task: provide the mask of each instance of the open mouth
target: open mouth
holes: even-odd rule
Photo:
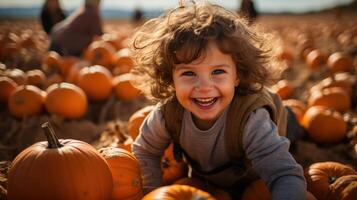
[[[204,108],[206,109],[211,107],[213,104],[217,102],[218,98],[219,97],[214,97],[210,98],[195,98],[193,99],[194,101],[199,107]]]

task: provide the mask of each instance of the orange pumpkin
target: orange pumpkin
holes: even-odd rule
[[[193,177],[194,178],[185,177],[179,179],[172,184],[185,185],[186,185],[194,187],[201,190],[209,192],[212,195],[218,200],[232,200],[232,199],[229,194],[229,193],[212,185],[207,182],[206,182],[201,179]]]
[[[349,54],[341,52],[335,52],[328,57],[327,64],[331,72],[336,73],[334,72],[346,71],[350,71],[352,68],[353,70],[353,60],[351,56]]]
[[[82,88],[90,100],[91,99],[97,101],[103,100],[108,98],[111,93],[112,89],[112,76],[110,71],[106,68],[102,66],[96,65],[88,67],[86,67],[82,68],[79,72],[77,85],[81,88]]]
[[[42,70],[44,70],[47,74],[51,74],[59,72],[62,57],[56,52],[54,51],[49,51],[44,57],[42,61]]]
[[[357,172],[350,167],[346,165],[340,163],[334,162],[320,162],[310,165],[305,171],[305,176],[307,184],[307,188],[313,195],[319,199],[323,200],[327,199],[331,192],[332,188],[336,187],[336,185],[331,186],[338,178],[347,175],[357,175]]]
[[[306,129],[308,133],[310,138],[314,141],[318,143],[322,143],[327,144],[336,143],[342,141],[346,137],[347,131],[347,124],[343,119],[341,114],[337,111],[321,106],[312,106],[305,112],[302,125]]]
[[[45,83],[46,76],[45,75],[42,71],[38,69],[33,69],[35,70],[30,70],[26,72],[26,84],[29,85],[34,85],[40,87]]]
[[[107,161],[111,171],[113,179],[113,189],[111,199],[115,200],[128,199],[132,199],[140,194],[139,196],[142,197],[142,186],[140,168],[138,161],[131,153],[124,149],[113,147],[106,147],[99,150],[100,153]],[[140,198],[136,198],[139,200]]]
[[[146,195],[144,197],[142,200],[157,200],[161,199],[168,200],[186,200],[190,199],[209,200],[214,200],[215,198],[213,197],[208,193],[191,186],[183,185],[168,185],[170,186],[166,186],[160,187],[152,191]]]
[[[54,84],[47,88],[46,93],[47,91],[47,97],[45,103],[46,108],[49,113],[72,119],[81,118],[86,113],[88,105],[86,96],[83,90],[75,85],[68,83],[57,83],[59,84]]]
[[[346,176],[342,176],[336,179],[336,181],[330,185],[330,193],[328,196],[328,200],[353,200],[357,199],[357,175],[344,175]]]
[[[350,97],[347,92],[343,89],[338,87],[330,87],[332,88],[327,88],[320,90],[314,90],[311,94],[308,100],[308,104],[310,107],[313,106],[323,106],[335,109],[340,112],[345,112],[349,110],[351,106],[351,102]]]
[[[84,53],[84,59],[88,61],[94,65],[100,65],[110,69],[112,68],[114,64],[116,59],[115,56],[115,49],[108,43],[101,41],[96,41],[92,43],[91,43]]]
[[[333,74],[333,76],[326,78],[321,81],[310,89],[311,94],[314,90],[321,90],[327,88],[335,87],[339,87],[345,90],[351,97],[352,93],[352,88],[355,82],[356,82],[356,78],[351,74],[346,72],[338,72],[340,73]]]
[[[310,69],[313,70],[317,69],[319,67],[325,63],[326,63],[327,58],[325,54],[320,50],[318,49],[316,49],[309,52],[306,57],[306,62]]]
[[[186,163],[182,161],[178,162],[174,157],[173,150],[173,143],[171,143],[166,149],[162,158],[161,159],[161,169],[163,174],[162,176],[163,184],[166,185],[172,184],[172,183],[181,178],[187,176],[188,171],[188,167]]]
[[[139,133],[139,130],[141,125],[148,114],[153,110],[154,106],[150,105],[149,106],[145,106],[145,107],[138,110],[134,113],[131,116],[128,121],[128,126],[127,124],[129,135],[133,138],[131,139],[135,140]]]
[[[53,130],[47,122],[42,126],[46,132],[47,141],[38,142],[22,151],[14,160],[8,174],[7,192],[8,198],[13,200],[34,199],[48,199],[67,200],[71,199],[84,200],[109,199],[113,184],[110,170],[104,158],[90,145],[81,141],[70,139],[62,139],[58,140]]]
[[[5,76],[6,76],[10,78],[14,81],[19,85],[22,85],[26,83],[26,74],[23,70],[16,68],[12,69],[7,69],[5,72]]]
[[[129,73],[132,68],[134,67],[134,63],[132,59],[130,57],[130,52],[128,48],[124,48],[120,50],[116,53],[116,56],[117,58],[115,66],[113,70],[113,74],[118,75],[126,73]]]
[[[11,79],[7,77],[1,76],[0,79],[0,102],[3,103],[7,103],[9,98],[11,94],[15,89],[17,87],[17,83],[15,82]]]
[[[291,97],[295,89],[291,82],[285,79],[281,80],[271,87],[272,91],[278,94],[281,98],[282,99],[287,99]]]
[[[12,115],[19,118],[31,116],[38,114],[40,114],[43,110],[44,102],[46,97],[46,93],[37,87],[36,86],[28,85],[24,85],[22,86],[18,86],[11,94],[8,101],[8,107],[11,114]]]
[[[78,62],[79,62],[78,58],[71,56],[64,56],[66,57],[62,57],[61,61],[60,59],[59,71],[65,78],[68,74],[73,65],[74,65]]]
[[[134,77],[133,75],[129,73],[124,73],[126,74],[119,75],[114,77],[113,80],[113,84],[115,93],[118,98],[125,101],[130,101],[135,99],[139,97],[140,95],[140,91],[133,86],[131,82],[133,81]]]

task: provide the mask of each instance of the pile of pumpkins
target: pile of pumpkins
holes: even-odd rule
[[[116,51],[111,44],[103,40],[96,40],[85,51],[82,59],[69,56],[61,56],[54,52],[48,52],[43,59],[41,69],[36,69],[25,72],[18,68],[8,69],[5,64],[0,64],[0,104],[7,104],[11,115],[17,118],[22,118],[40,114],[45,110],[49,113],[70,119],[77,119],[83,117],[86,113],[88,106],[88,101],[98,102],[108,100],[113,93],[120,101],[132,101],[140,96],[140,91],[133,86],[134,78],[130,72],[134,64],[130,57],[128,48],[124,47]]]

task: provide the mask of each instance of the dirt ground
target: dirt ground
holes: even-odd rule
[[[45,113],[39,116],[21,119],[11,117],[6,105],[0,105],[0,184],[6,189],[6,171],[14,157],[25,148],[36,142],[46,140],[40,127],[43,122],[50,121],[54,127],[59,138],[71,138],[85,141],[98,148],[109,145],[117,140],[116,136],[107,134],[110,128],[114,123],[119,125],[123,133],[127,134],[127,122],[131,114],[140,108],[151,103],[143,97],[130,102],[124,102],[117,99],[113,95],[107,101],[96,103],[90,102],[87,114],[79,120],[67,120]],[[300,57],[297,42],[300,33],[304,33],[314,38],[316,47],[329,54],[333,52],[342,50],[350,53],[354,60],[354,76],[357,76],[356,64],[357,58],[357,14],[343,14],[339,16],[334,13],[299,15],[286,15],[260,16],[255,24],[270,33],[276,34],[289,48],[293,57],[287,64],[283,77],[291,81],[295,88],[292,98],[300,99],[306,103],[309,89],[319,81],[327,77],[326,69],[316,72],[311,72],[305,62]],[[357,169],[357,151],[356,147],[357,133],[352,130],[357,124],[357,89],[355,85],[352,98],[353,106],[344,116],[348,124],[348,137],[341,143],[330,145],[319,145],[307,139],[299,141],[294,156],[299,163],[304,167],[316,162],[327,161],[335,161],[347,164]],[[1,61],[10,68],[14,67],[27,70],[41,67],[41,57],[46,50],[47,37],[41,33],[39,37],[43,42],[37,50],[20,52],[18,58],[6,59]],[[9,21],[0,19],[0,34],[8,31],[16,33],[29,29],[37,33],[41,28],[37,21],[31,20],[23,20]],[[105,30],[116,30],[129,25],[127,21],[113,21],[105,21]],[[346,31],[352,32],[353,42],[346,44],[339,40],[340,33]]]

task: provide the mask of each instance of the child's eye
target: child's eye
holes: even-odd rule
[[[194,76],[195,75],[194,72],[190,71],[186,71],[182,73],[181,76]]]
[[[216,74],[216,75],[225,73],[225,70],[219,69],[215,69],[212,73],[212,74]]]

